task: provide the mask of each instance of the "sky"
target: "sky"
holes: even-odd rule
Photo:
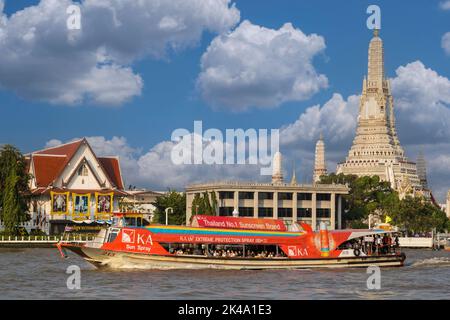
[[[267,180],[267,176],[259,176],[259,165],[174,165],[170,155],[175,143],[170,139],[174,130],[184,127],[192,133],[195,120],[203,121],[203,129],[280,129],[280,147],[286,179],[290,177],[294,165],[299,182],[311,181],[315,144],[321,131],[325,139],[328,171],[335,171],[336,163],[345,158],[354,137],[359,96],[367,69],[367,48],[373,32],[366,27],[368,5],[375,4],[381,8],[381,37],[384,43],[386,76],[391,79],[399,137],[408,157],[414,161],[421,149],[425,154],[429,183],[436,197],[442,202],[450,185],[450,1],[375,1],[205,0],[138,1],[100,0],[71,1],[67,0],[0,0],[0,142],[16,145],[23,153],[86,136],[99,155],[116,155],[120,157],[125,183],[153,189],[182,188],[189,183],[224,179]],[[67,29],[67,8],[74,3],[80,7],[81,30]]]

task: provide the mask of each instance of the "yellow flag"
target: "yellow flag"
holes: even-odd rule
[[[392,218],[386,215],[385,222],[386,223],[390,223],[392,220]]]

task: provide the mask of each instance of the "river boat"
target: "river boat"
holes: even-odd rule
[[[362,230],[358,229],[336,230],[328,230],[323,224],[318,232],[305,223],[287,225],[283,220],[195,215],[190,226],[156,225],[144,225],[143,220],[139,218],[130,218],[125,214],[117,214],[114,218],[111,226],[100,231],[93,241],[82,244],[60,241],[57,246],[61,253],[67,257],[67,249],[79,255],[89,262],[98,267],[122,268],[141,267],[152,269],[247,269],[251,270],[264,269],[336,268],[377,266],[384,267],[398,267],[403,266],[406,256],[393,246],[385,249],[372,245],[370,241],[392,232],[384,230]]]

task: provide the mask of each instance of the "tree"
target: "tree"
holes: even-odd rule
[[[171,190],[168,191],[168,192],[161,196],[157,198],[155,202],[152,203],[156,208],[154,213],[153,222],[165,224],[165,210],[170,207],[173,209],[173,212],[169,212],[168,216],[168,220],[169,224],[174,225],[181,225],[185,224],[186,220],[186,197],[185,193],[181,193]]]
[[[398,194],[391,188],[389,183],[385,181],[381,181],[378,176],[367,176],[359,177],[355,175],[331,174],[326,176],[322,176],[320,183],[329,184],[335,183],[348,185],[349,189],[349,194],[344,197],[344,202],[346,213],[343,217],[343,223],[351,227],[356,228],[367,227],[366,222],[370,215],[376,215],[381,221],[392,210],[398,205]]]
[[[211,196],[211,204],[212,210],[211,215],[215,215],[218,207],[218,203],[216,193],[213,191],[210,192]]]
[[[201,195],[197,193],[196,193],[193,200],[192,205],[191,212],[191,216],[197,215],[199,211],[198,212],[198,208],[200,207],[201,200],[202,202]]]
[[[217,209],[218,203],[217,205],[217,200],[215,192],[213,191],[209,193],[206,191],[202,194],[196,193],[193,200],[192,205],[191,211],[192,215],[193,216],[197,214],[202,215],[215,215],[215,213]]]
[[[29,220],[29,215],[27,214],[29,197],[29,187],[28,183],[30,178],[26,171],[26,163],[25,159],[18,149],[10,145],[4,145],[0,151],[0,217],[4,225],[6,233],[13,234],[18,234],[20,224]]]
[[[368,176],[358,177],[353,175],[333,174],[322,176],[320,183],[330,184],[334,183],[345,184],[349,187],[349,194],[344,197],[344,203],[346,212],[343,218],[344,223],[353,228],[367,227],[366,222],[371,214],[383,222],[387,215],[392,219],[392,224],[406,231],[419,233],[428,232],[435,228],[439,232],[449,228],[450,223],[444,212],[439,208],[434,205],[428,200],[419,196],[414,197],[408,196],[401,201],[397,192],[391,188],[389,183],[385,181],[381,181],[378,176]]]
[[[396,210],[393,211],[391,217],[394,224],[409,233],[421,233],[428,232],[434,229],[438,232],[441,232],[448,228],[449,221],[444,212],[435,206],[429,201],[419,196],[413,197],[407,196],[401,200]]]

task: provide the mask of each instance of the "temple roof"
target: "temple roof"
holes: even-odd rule
[[[91,151],[92,149],[86,139],[83,138],[69,143],[37,151],[27,155],[27,161],[29,161],[32,173],[34,175],[37,188],[49,188],[53,183],[63,172],[80,147],[85,143]],[[101,169],[110,181],[117,189],[122,190],[124,189],[119,160],[117,157],[97,157],[93,151],[92,152],[99,164]]]

